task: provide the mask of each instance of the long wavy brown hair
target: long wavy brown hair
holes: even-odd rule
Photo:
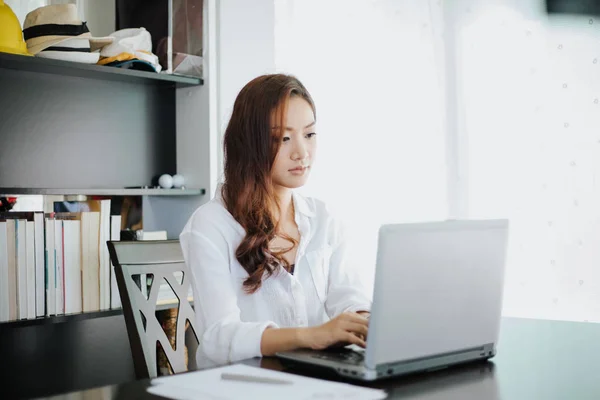
[[[221,193],[225,206],[235,219],[245,230],[246,234],[236,251],[236,258],[250,276],[243,283],[245,291],[250,294],[256,292],[261,286],[264,274],[267,279],[282,265],[289,270],[290,266],[282,255],[297,245],[297,241],[288,235],[278,234],[278,222],[273,210],[279,210],[279,203],[275,195],[271,175],[271,170],[280,147],[286,124],[285,117],[290,96],[299,96],[308,102],[316,116],[314,103],[309,93],[301,82],[293,76],[281,74],[271,74],[257,77],[251,81],[241,90],[236,99],[231,117],[224,135],[224,182]],[[291,243],[290,247],[277,252],[270,251],[269,244],[277,235]]]

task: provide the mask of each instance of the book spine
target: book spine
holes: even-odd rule
[[[26,221],[26,255],[27,277],[27,319],[34,319],[36,316],[36,301],[35,294],[36,296],[35,277],[35,226],[33,221]]]
[[[16,220],[16,238],[17,260],[17,287],[18,309],[18,319],[26,319],[28,310],[27,301],[27,295],[28,291],[27,284],[27,259],[26,236],[26,220],[18,219],[20,220]]]
[[[37,317],[44,316],[45,312],[45,272],[44,274],[45,258],[44,251],[45,245],[44,222],[44,217],[42,213],[36,213],[34,216],[34,221],[35,227],[34,231],[35,235],[35,303],[36,301],[35,309]]]

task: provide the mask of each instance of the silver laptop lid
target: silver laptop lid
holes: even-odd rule
[[[383,225],[379,230],[374,299],[367,344],[366,365],[372,369],[381,364],[408,360],[467,349],[497,342],[501,312],[508,231],[508,220],[451,220],[440,222]]]

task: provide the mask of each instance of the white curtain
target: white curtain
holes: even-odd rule
[[[338,215],[348,222],[352,243],[351,258],[364,275],[368,287],[372,287],[375,259],[377,230],[380,224],[390,222],[443,219],[447,216],[445,153],[445,136],[443,128],[443,86],[440,54],[441,38],[441,6],[434,1],[296,0],[275,0],[275,49],[276,67],[279,71],[292,73],[301,79],[313,96],[317,107],[319,156],[305,193],[324,200]]]
[[[600,321],[600,141],[600,18],[547,15],[542,1],[531,0],[482,2],[475,0],[453,1],[458,33],[457,50],[464,93],[465,130],[468,159],[468,217],[477,218],[500,215],[509,217],[512,225],[504,306],[504,315],[580,321]]]
[[[279,70],[296,74],[313,94],[318,108],[319,160],[305,192],[323,199],[352,224],[355,241],[353,258],[364,271],[373,271],[376,227],[382,222],[443,219],[450,215],[467,218],[510,218],[511,224],[503,313],[512,316],[600,322],[600,182],[600,41],[600,17],[549,17],[541,0],[452,0],[445,1],[399,0],[276,0],[276,65]],[[455,34],[442,37],[443,25]]]

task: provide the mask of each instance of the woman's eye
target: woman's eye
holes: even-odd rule
[[[290,137],[286,137],[288,136],[282,138],[283,143],[284,142],[291,140],[290,139]]]
[[[317,133],[313,132],[308,134],[307,135],[308,138],[312,138],[313,137],[317,135],[315,134]]]

